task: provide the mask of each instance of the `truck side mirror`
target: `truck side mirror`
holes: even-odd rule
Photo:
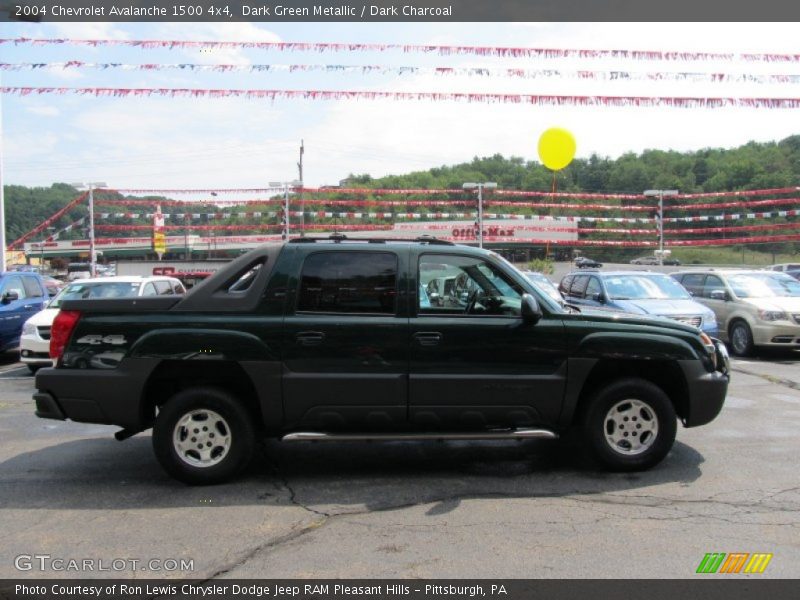
[[[601,303],[605,303],[606,299],[605,295],[601,292],[597,292],[592,295],[592,299],[597,302]]]
[[[15,301],[19,299],[19,295],[17,291],[13,290],[8,290],[3,294],[2,299],[2,304],[8,304]]]
[[[534,296],[526,293],[521,296],[521,315],[524,322],[534,324],[538,322],[542,318],[543,314],[538,302]]]

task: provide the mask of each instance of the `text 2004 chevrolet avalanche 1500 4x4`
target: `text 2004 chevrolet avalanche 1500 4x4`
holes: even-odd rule
[[[250,460],[259,434],[287,441],[554,438],[573,427],[578,430],[594,457],[614,470],[641,470],[662,461],[674,443],[678,417],[686,427],[707,424],[721,411],[728,384],[728,360],[724,346],[692,327],[667,319],[579,311],[559,305],[496,253],[428,238],[416,240],[349,240],[336,235],[326,239],[301,238],[284,244],[265,245],[239,258],[182,297],[65,301],[52,327],[50,351],[58,366],[38,372],[35,398],[38,417],[119,425],[118,440],[153,427],[154,453],[170,475],[189,483],[216,483],[238,474]]]

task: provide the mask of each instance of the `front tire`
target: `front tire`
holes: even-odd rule
[[[674,444],[677,428],[676,414],[671,401],[661,388],[646,380],[635,378],[624,378],[611,383],[603,388],[590,399],[583,416],[583,431],[584,439],[593,457],[609,470],[618,471],[637,471],[647,469],[659,463],[668,453]]]
[[[743,321],[735,321],[730,328],[729,337],[732,354],[736,356],[745,357],[751,355],[754,349],[753,337],[749,326]]]
[[[160,410],[153,429],[153,448],[159,463],[174,478],[191,485],[204,485],[220,483],[235,477],[247,466],[253,455],[255,443],[255,432],[252,416],[236,398],[224,390],[208,387],[201,387],[182,391],[171,398]]]
[[[28,364],[27,367],[31,374],[34,375],[37,373],[40,368],[42,368],[40,365]]]

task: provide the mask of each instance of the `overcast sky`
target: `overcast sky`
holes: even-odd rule
[[[537,160],[536,143],[541,132],[551,126],[567,127],[576,136],[579,158],[596,154],[613,157],[650,148],[685,151],[711,147],[734,147],[751,140],[775,141],[800,132],[800,110],[561,107],[422,101],[340,101],[159,98],[99,98],[47,95],[2,98],[2,147],[6,183],[44,186],[56,181],[104,181],[116,188],[264,187],[269,181],[295,179],[299,139],[305,139],[305,181],[309,186],[334,184],[351,172],[383,176],[460,162],[495,153]],[[695,51],[800,53],[796,24],[364,24],[0,24],[1,37],[42,37],[266,41],[319,41]],[[800,97],[799,84],[609,81],[463,76],[444,77],[430,74],[284,73],[86,70],[2,71],[3,86],[156,87],[315,89],[601,95]],[[314,53],[253,50],[148,50],[120,47],[2,46],[2,62],[65,62],[295,64],[308,64],[473,67],[644,72],[690,72],[752,74],[799,74],[800,65],[750,62],[669,62],[622,60],[548,60],[401,53]]]

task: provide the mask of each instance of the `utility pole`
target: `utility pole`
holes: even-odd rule
[[[667,190],[660,189],[656,190],[646,190],[643,192],[643,196],[648,197],[658,197],[659,202],[658,209],[658,227],[659,249],[658,253],[659,261],[659,265],[663,267],[664,247],[664,204],[663,206],[664,197],[673,197],[678,195],[678,190]]]
[[[497,187],[497,182],[483,182],[481,183],[469,182],[462,184],[462,188],[466,190],[477,190],[478,199],[477,210],[477,239],[479,248],[483,248],[483,189],[493,189]]]
[[[288,240],[290,232],[290,227],[289,210],[290,206],[289,193],[290,188],[294,188],[296,189],[302,185],[300,181],[294,180],[295,181],[283,182],[269,182],[270,188],[283,188],[284,192],[284,208],[283,206],[284,218],[283,229],[282,233],[283,239]]]
[[[300,196],[301,220],[301,230],[300,235],[304,237],[305,227],[305,222],[304,199],[302,194],[303,182],[303,167],[304,145],[304,141],[302,138],[299,153],[299,162],[297,163],[299,174],[299,179],[300,189],[298,193]]]
[[[86,183],[81,183],[71,184],[77,189],[88,189],[89,233],[89,247],[90,270],[92,278],[96,276],[96,266],[97,256],[95,244],[94,202],[94,198],[93,193],[95,188],[106,187],[106,183],[102,182],[90,182]]]

